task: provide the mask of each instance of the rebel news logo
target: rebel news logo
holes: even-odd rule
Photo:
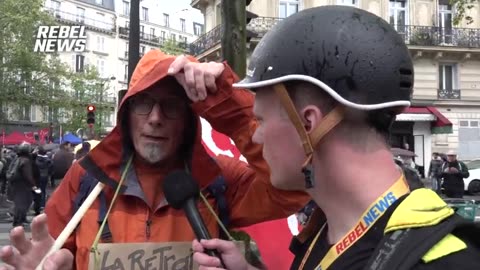
[[[81,52],[85,51],[86,47],[86,43],[87,37],[85,30],[85,26],[39,26],[36,39],[34,50],[36,52],[44,52],[48,53],[59,52]]]

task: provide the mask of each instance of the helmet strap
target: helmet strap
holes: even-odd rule
[[[340,105],[337,106],[322,119],[318,126],[313,131],[309,136],[291,98],[290,97],[284,84],[280,83],[273,86],[274,89],[289,117],[296,129],[301,139],[304,150],[307,157],[302,167],[302,172],[305,177],[305,184],[307,189],[313,188],[315,184],[315,179],[312,161],[313,157],[313,149],[327,133],[340,123],[344,116],[344,107]]]

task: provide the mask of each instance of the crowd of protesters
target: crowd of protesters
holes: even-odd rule
[[[9,208],[7,214],[10,216],[13,226],[23,226],[30,223],[27,217],[28,212],[32,210],[35,216],[42,213],[49,195],[61,181],[76,157],[74,156],[72,143],[66,142],[60,144],[58,148],[46,151],[43,146],[36,146],[24,142],[23,144],[7,147],[3,147],[0,153],[0,195],[3,206]]]

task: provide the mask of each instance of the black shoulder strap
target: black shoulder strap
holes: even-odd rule
[[[457,227],[462,226],[470,222],[459,215],[455,214],[437,225],[418,228],[413,228],[402,230],[397,230],[390,233],[386,234],[373,253],[368,262],[364,270],[408,270],[418,263],[425,254],[436,244]]]

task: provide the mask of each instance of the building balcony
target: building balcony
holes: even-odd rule
[[[52,15],[57,21],[64,24],[75,25],[84,25],[87,29],[111,34],[116,32],[115,25],[114,21],[108,22],[99,21],[89,17],[81,16],[80,15],[62,11],[49,8],[45,10]]]
[[[210,31],[201,36],[196,40],[189,45],[190,54],[194,55],[195,56],[199,55],[212,48],[219,44],[220,44],[221,40],[222,30],[222,25],[218,25]]]
[[[419,26],[411,25],[399,26],[395,26],[395,28],[409,46],[434,47],[447,47],[470,48],[480,48],[480,29],[470,28],[446,28],[434,26]],[[190,52],[194,55],[199,55],[216,46],[221,42],[221,24],[214,28],[200,37],[190,45]],[[258,17],[252,19],[246,29],[256,34],[253,40],[257,40],[270,30],[275,24],[282,20],[281,18],[269,17]]]
[[[434,26],[422,26],[408,25],[406,26],[394,26],[399,34],[403,37],[407,45],[414,46],[436,46],[449,47],[472,48],[480,48],[480,29],[472,28],[446,28]]]
[[[190,6],[194,8],[201,9],[203,8],[201,7],[205,7],[208,6],[209,2],[208,0],[192,0]]]
[[[437,94],[437,98],[440,100],[460,100],[461,98],[461,90],[459,89],[438,89]]]
[[[159,46],[163,45],[164,41],[164,39],[158,36],[153,35],[140,32],[140,38],[141,42],[155,46]],[[129,28],[125,27],[119,27],[119,33],[120,37],[127,39],[129,38]]]

